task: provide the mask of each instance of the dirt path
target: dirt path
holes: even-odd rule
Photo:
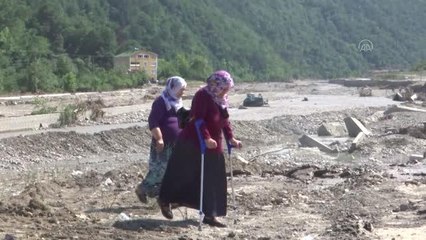
[[[233,153],[237,211],[228,208],[228,216],[221,220],[229,225],[225,230],[205,226],[198,232],[198,212],[190,209],[186,218],[184,209],[174,210],[175,218],[171,221],[163,218],[154,200],[147,204],[140,204],[134,194],[133,189],[146,173],[149,132],[143,125],[132,126],[135,118],[131,113],[119,114],[112,119],[124,128],[115,129],[115,125],[78,126],[73,131],[55,132],[17,136],[3,136],[0,143],[0,238],[9,233],[19,239],[277,239],[426,239],[426,160],[409,160],[408,155],[423,153],[426,140],[419,127],[426,118],[425,114],[413,113],[395,113],[385,118],[382,112],[390,102],[384,90],[377,90],[377,96],[370,98],[359,98],[355,89],[323,83],[301,83],[292,84],[266,84],[237,86],[231,100],[234,107],[230,112],[236,134],[244,141],[244,149]],[[362,120],[374,134],[365,140],[358,150],[350,154],[345,151],[327,155],[315,148],[300,147],[297,142],[301,134],[315,135],[319,125],[324,122],[341,122],[345,116],[352,116]],[[245,93],[257,90],[270,100],[270,108],[237,109]],[[398,134],[390,134],[390,129],[407,130]],[[348,142],[337,143],[344,150]],[[121,102],[129,101],[123,95]],[[231,206],[231,195],[227,200]],[[309,101],[301,101],[306,96]]]

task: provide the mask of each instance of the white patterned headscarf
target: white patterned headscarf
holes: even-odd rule
[[[226,94],[222,97],[217,96],[225,89],[227,88],[231,88],[235,85],[231,76],[228,72],[223,70],[219,70],[210,75],[207,80],[207,86],[204,87],[209,94],[213,97],[214,102],[224,109],[228,107],[229,105],[228,95]]]
[[[177,76],[173,76],[173,77],[168,78],[166,82],[166,86],[161,95],[165,102],[167,110],[169,110],[173,107],[176,111],[179,109],[183,106],[182,98],[181,97],[177,97],[177,94],[181,89],[186,87],[187,85],[186,81],[181,77]]]

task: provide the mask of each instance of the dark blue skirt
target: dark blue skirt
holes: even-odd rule
[[[166,203],[173,203],[199,210],[201,174],[201,153],[197,146],[190,142],[186,142],[180,139],[176,144],[173,150],[167,166],[165,174],[161,185],[160,196],[160,200]],[[227,187],[225,163],[224,155],[221,153],[213,153],[209,152],[205,154],[204,161],[203,210],[204,215],[213,217],[220,216],[225,216],[227,207]]]

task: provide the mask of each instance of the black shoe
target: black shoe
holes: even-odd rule
[[[147,196],[140,187],[141,186],[137,186],[136,191],[135,189],[135,194],[136,194],[140,202],[141,201],[143,203],[147,203],[148,201]]]
[[[162,215],[166,218],[169,219],[173,219],[173,214],[170,208],[170,204],[169,203],[165,203],[163,202],[159,199],[157,199],[157,201],[161,210]]]
[[[204,217],[203,222],[204,223],[209,225],[212,226],[220,228],[225,228],[226,226],[225,224],[221,223],[214,217]]]

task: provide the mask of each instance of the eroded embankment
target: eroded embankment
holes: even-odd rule
[[[149,131],[146,127],[139,127],[137,126],[124,129],[115,129],[92,134],[84,134],[73,132],[48,132],[40,134],[19,136],[2,139],[0,141],[0,168],[5,169],[24,169],[33,164],[40,164],[61,161],[65,161],[75,158],[89,157],[93,155],[102,155],[126,153],[146,153],[151,139]],[[282,116],[271,119],[259,121],[232,121],[236,137],[242,140],[246,150],[252,147],[262,148],[285,142],[293,143],[297,147],[297,139],[302,133],[312,134],[316,133],[317,127],[324,122],[342,121],[345,116],[352,115],[364,118],[374,113],[378,109],[353,109],[348,111],[333,112],[296,116]],[[245,154],[244,148],[241,154]]]

